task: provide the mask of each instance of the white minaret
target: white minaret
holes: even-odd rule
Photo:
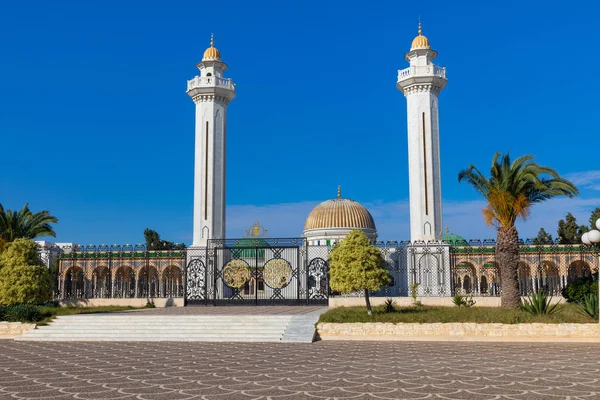
[[[187,82],[187,93],[196,105],[195,144],[194,201],[193,224],[193,246],[206,247],[209,239],[225,239],[225,227],[226,219],[225,215],[226,161],[226,113],[228,104],[235,96],[235,86],[231,79],[223,78],[223,72],[227,69],[227,65],[221,61],[220,53],[214,46],[214,39],[212,36],[210,46],[205,52],[202,61],[197,64],[200,74]]]
[[[431,50],[428,39],[422,35],[420,22],[418,35],[413,41],[409,52],[405,54],[405,59],[410,62],[410,67],[398,71],[397,89],[402,91],[407,100],[408,142],[411,241],[418,241],[441,240],[443,235],[442,228],[442,205],[440,173],[439,123],[438,118],[438,95],[445,86],[447,82],[445,69],[434,65],[433,60],[437,57],[437,52]]]

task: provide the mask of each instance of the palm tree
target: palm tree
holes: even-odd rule
[[[32,213],[28,206],[27,202],[20,211],[13,211],[9,209],[5,210],[0,203],[0,238],[2,242],[11,242],[18,238],[34,239],[41,236],[51,236],[55,238],[56,234],[50,223],[58,223],[58,219],[50,214],[48,210],[44,210],[36,213]]]
[[[502,307],[517,307],[520,302],[517,271],[519,259],[519,250],[518,233],[514,223],[519,216],[524,219],[529,215],[532,205],[558,196],[566,196],[570,198],[578,194],[577,188],[569,181],[560,177],[556,171],[548,167],[538,165],[533,160],[533,156],[529,155],[522,156],[511,162],[509,153],[503,155],[499,161],[500,151],[493,156],[489,179],[487,178],[473,165],[459,173],[458,178],[459,182],[465,181],[473,186],[487,201],[487,206],[483,210],[483,214],[486,224],[496,226],[497,230],[496,251],[496,260],[499,265],[502,286],[501,303]]]

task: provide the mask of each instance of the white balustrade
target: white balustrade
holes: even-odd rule
[[[414,76],[434,76],[442,78],[446,78],[446,68],[440,67],[433,65],[427,65],[425,66],[411,66],[405,69],[398,71],[398,81],[404,80]]]
[[[205,87],[207,86],[212,87],[216,86],[225,88],[234,89],[235,87],[231,80],[232,79],[228,79],[217,77],[212,76],[204,77],[196,76],[196,77],[188,81],[188,90],[199,87]]]

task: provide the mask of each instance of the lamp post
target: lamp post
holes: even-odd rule
[[[600,244],[600,218],[594,223],[597,229],[593,229],[590,231],[583,234],[581,239],[584,244],[589,246],[596,245]],[[598,262],[598,278],[600,281],[600,252],[597,250]],[[598,295],[600,301],[600,282],[598,283],[599,291]]]

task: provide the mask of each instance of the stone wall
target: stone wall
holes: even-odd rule
[[[30,330],[35,328],[37,324],[31,323],[12,322],[8,322],[2,321],[4,322],[0,322],[0,338],[3,339],[13,338],[17,337]]]
[[[418,339],[441,340],[511,340],[544,339],[583,339],[600,341],[600,324],[575,324],[571,323],[553,324],[530,323],[526,324],[508,324],[490,323],[486,324],[470,323],[431,323],[425,324],[411,323],[320,323],[316,326],[318,333],[322,340],[414,340]]]
[[[338,307],[365,306],[365,301],[364,297],[330,297],[328,305],[332,308]],[[419,297],[418,299],[422,304],[432,306],[454,306],[452,299],[452,297]],[[501,297],[496,297],[481,296],[472,298],[476,301],[475,307],[500,307],[501,303]],[[396,301],[396,306],[406,307],[412,305],[413,301],[411,297],[389,297]],[[370,299],[373,306],[383,305],[385,301],[388,297],[371,297]],[[554,296],[552,299],[552,304],[559,301],[564,304],[567,301],[561,296]]]

